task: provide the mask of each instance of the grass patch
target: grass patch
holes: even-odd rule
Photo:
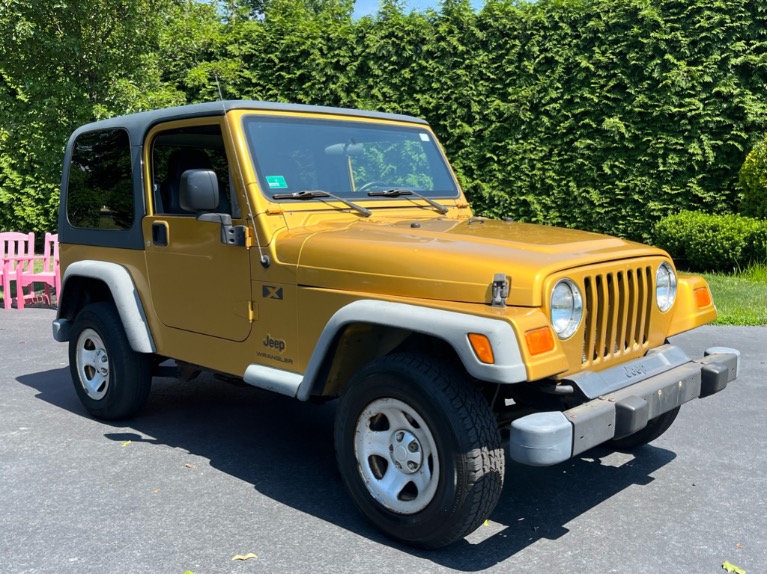
[[[760,326],[767,325],[767,267],[763,264],[758,264],[731,274],[707,273],[703,274],[710,286],[719,315],[714,325]]]

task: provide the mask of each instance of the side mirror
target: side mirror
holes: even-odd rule
[[[218,209],[219,199],[219,193],[217,177],[214,171],[203,169],[194,169],[184,171],[180,178],[179,201],[180,207],[186,211],[198,212],[205,211],[212,211]]]
[[[217,223],[221,226],[221,242],[228,245],[239,246],[246,246],[247,242],[246,226],[232,226],[232,216],[228,213],[215,213],[219,206],[219,191],[217,178],[214,171],[203,169],[194,169],[183,172],[180,182],[179,199],[181,208],[187,211],[198,212],[203,212],[196,217],[198,221]]]

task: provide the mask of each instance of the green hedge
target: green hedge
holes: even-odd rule
[[[679,265],[690,270],[730,272],[736,269],[743,269],[754,263],[767,263],[767,221],[736,215],[714,215],[687,211],[664,218],[656,224],[654,231],[654,240],[656,245],[668,251]]]
[[[742,215],[760,218],[767,218],[767,133],[765,133],[764,138],[758,142],[748,155],[739,173],[739,181],[742,192],[739,211]]]

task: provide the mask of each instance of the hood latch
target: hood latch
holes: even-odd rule
[[[510,289],[510,279],[504,274],[498,273],[494,275],[494,279],[492,285],[492,295],[491,306],[498,307],[506,307],[506,298],[508,297]]]

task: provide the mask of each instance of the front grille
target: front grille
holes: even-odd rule
[[[584,305],[585,325],[582,362],[584,366],[596,365],[648,347],[649,327],[653,296],[652,270],[649,265],[635,268],[589,274],[584,277]]]

